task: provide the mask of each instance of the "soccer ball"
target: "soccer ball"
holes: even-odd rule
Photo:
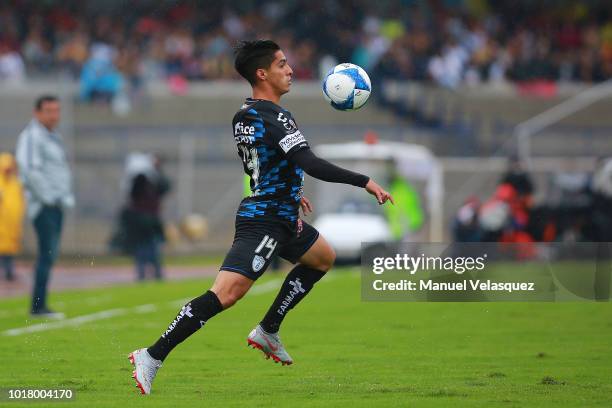
[[[343,111],[357,110],[363,106],[367,101],[371,92],[371,83],[368,75],[362,68],[354,64],[348,63],[343,63],[334,67],[325,77],[322,84],[324,97],[335,109]]]

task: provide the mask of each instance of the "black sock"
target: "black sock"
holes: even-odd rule
[[[148,353],[155,359],[163,361],[173,348],[175,347],[202,327],[211,318],[223,310],[221,303],[215,293],[209,290],[199,297],[192,300],[183,307],[177,316],[169,326],[165,333],[160,337],[156,343],[147,349]]]
[[[260,324],[263,329],[269,333],[277,333],[282,322],[287,312],[297,305],[309,292],[317,281],[319,281],[326,273],[300,264],[290,271],[285,280],[276,298]]]

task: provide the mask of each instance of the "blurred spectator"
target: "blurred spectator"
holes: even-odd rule
[[[522,199],[527,207],[530,206],[532,197],[534,190],[533,182],[531,177],[524,167],[523,164],[518,157],[514,156],[509,158],[508,163],[508,167],[505,173],[500,180],[500,184],[508,184],[514,188],[520,199]]]
[[[160,158],[154,156],[138,154],[128,157],[126,180],[129,184],[129,195],[127,204],[120,213],[118,229],[112,238],[111,246],[134,257],[137,280],[145,280],[147,272],[151,268],[154,277],[159,280],[163,279],[161,246],[165,240],[163,222],[161,216],[161,206],[163,198],[170,191],[170,183],[164,172]]]
[[[510,242],[521,242],[532,241],[526,231],[529,223],[529,211],[517,190],[510,183],[503,183],[498,185],[493,197],[488,200],[479,208],[478,219],[482,234],[481,238],[483,242],[495,242],[499,241]]]
[[[22,234],[23,230],[22,225],[25,212],[25,201],[23,195],[22,187],[18,177],[18,173],[16,161],[12,155],[8,153],[0,153],[0,267],[4,269],[4,275],[6,280],[11,281],[15,279],[14,270],[14,257],[19,254],[21,248]]]
[[[33,74],[39,73],[43,74],[51,72],[54,64],[54,59],[52,53],[51,45],[44,35],[41,22],[38,18],[33,24],[29,32],[22,45],[22,52],[26,65],[30,67]]]
[[[153,269],[153,274],[157,280],[162,279],[162,273],[160,249],[160,245],[163,240],[163,227],[160,219],[151,207],[154,202],[158,200],[158,195],[155,184],[148,179],[144,174],[140,174],[134,180],[130,196],[130,203],[127,212],[123,214],[122,221],[126,229],[129,244],[132,248],[138,280],[144,280],[147,274],[146,272],[149,266]]]
[[[84,101],[101,101],[110,102],[121,90],[123,86],[123,80],[122,76],[115,66],[113,61],[116,57],[116,50],[108,44],[102,43],[96,43],[91,48],[91,54],[82,69],[80,80],[80,99]]]
[[[57,129],[60,119],[60,103],[56,96],[45,95],[38,98],[35,103],[34,117],[19,136],[16,155],[20,173],[26,192],[28,205],[27,212],[34,225],[38,243],[38,253],[36,262],[31,314],[40,317],[63,317],[62,313],[55,313],[47,307],[47,287],[53,265],[58,256],[65,209],[73,207],[75,202],[72,190],[72,178],[62,139]]]
[[[441,85],[450,88],[456,88],[461,83],[466,64],[469,58],[467,50],[451,40],[447,44],[442,51],[441,55],[436,55],[430,60],[429,67],[429,73],[434,80]]]
[[[453,238],[455,242],[479,242],[481,239],[481,231],[478,220],[478,212],[481,205],[477,197],[469,197],[464,203],[462,207],[458,210],[453,221],[452,227],[453,231]]]
[[[592,201],[590,212],[590,234],[593,241],[598,242],[612,242],[612,158],[606,158],[601,160],[594,174],[591,187]]]
[[[57,52],[57,62],[61,65],[63,70],[67,71],[73,78],[77,78],[80,76],[81,70],[88,57],[88,37],[86,33],[81,31],[76,31],[63,43],[59,44]]]
[[[404,178],[398,174],[394,174],[389,185],[389,191],[397,200],[398,205],[389,206],[384,208],[387,221],[394,239],[398,241],[405,239],[415,234],[422,228],[425,218],[424,210],[420,198],[418,190]]]
[[[487,200],[481,205],[476,197],[469,197],[458,211],[453,224],[453,234],[456,242],[472,242],[476,241],[489,242],[533,242],[530,230],[530,217],[532,206],[534,187],[531,177],[524,168],[518,157],[512,155],[508,162],[508,168],[501,178],[492,197]]]
[[[0,42],[0,81],[3,81],[7,83],[17,83],[22,82],[25,78],[25,65],[21,56],[18,52],[11,50],[9,46]]]

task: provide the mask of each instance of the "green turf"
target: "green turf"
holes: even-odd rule
[[[127,256],[116,255],[84,256],[76,254],[65,254],[58,259],[58,265],[70,267],[111,266],[109,267],[120,266],[131,266],[135,263],[131,257]],[[223,255],[199,255],[171,254],[163,257],[164,266],[194,267],[205,266],[218,266],[224,259]],[[34,262],[36,258],[32,255],[19,257],[21,261]]]
[[[71,317],[117,308],[126,308],[153,303],[158,306],[155,312],[131,313],[73,327],[11,337],[0,334],[0,387],[69,387],[76,390],[76,400],[64,406],[194,407],[261,406],[329,406],[504,407],[609,407],[612,394],[612,307],[606,303],[368,303],[360,301],[359,274],[335,269],[333,278],[323,280],[312,294],[288,316],[281,335],[296,364],[285,368],[263,359],[261,352],[246,348],[246,335],[261,317],[276,291],[249,295],[234,308],[211,320],[205,328],[171,353],[155,382],[152,396],[139,396],[130,377],[131,369],[126,357],[131,350],[152,343],[174,317],[178,307],[169,301],[199,295],[211,282],[205,280],[147,284],[54,294],[50,302]],[[25,325],[27,302],[25,298],[0,301],[0,332]],[[10,407],[43,405],[4,403]],[[264,284],[279,277],[268,277],[257,283]]]

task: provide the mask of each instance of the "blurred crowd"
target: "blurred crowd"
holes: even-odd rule
[[[612,157],[600,157],[592,173],[574,172],[556,172],[545,187],[547,193],[540,202],[534,202],[535,186],[532,178],[518,158],[511,158],[506,172],[500,180],[493,194],[482,202],[475,196],[467,198],[456,214],[452,225],[453,237],[455,242],[495,242],[518,243],[545,242],[612,242]]]
[[[605,1],[577,2],[548,2],[467,0],[438,0],[425,2],[413,0],[369,2],[365,0],[255,1],[198,2],[194,1],[58,1],[8,0],[0,3],[0,79],[18,80],[62,72],[81,80],[83,99],[128,87],[136,90],[146,81],[156,79],[171,80],[179,89],[184,80],[235,78],[231,48],[240,38],[274,38],[286,52],[298,79],[316,79],[337,62],[351,61],[362,66],[378,79],[389,77],[397,79],[432,80],[444,86],[455,87],[465,82],[547,80],[596,82],[612,77],[612,10]]]

